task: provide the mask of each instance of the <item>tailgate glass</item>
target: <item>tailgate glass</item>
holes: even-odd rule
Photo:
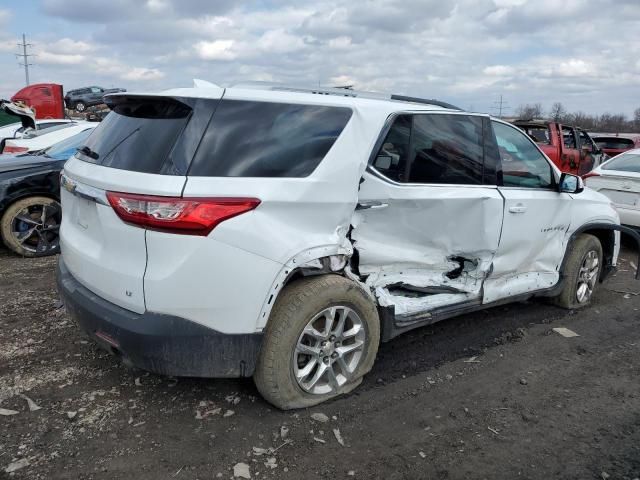
[[[188,121],[192,111],[191,107],[173,98],[165,97],[124,96],[110,99],[112,110],[76,154],[77,159],[102,166],[145,173],[185,175],[174,166],[183,163],[171,161],[173,147]]]

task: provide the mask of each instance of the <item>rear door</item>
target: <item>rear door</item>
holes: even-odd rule
[[[139,313],[145,310],[143,282],[147,259],[144,228],[127,224],[118,217],[106,198],[107,191],[164,196],[180,196],[186,180],[186,171],[197,144],[193,138],[199,138],[217,100],[174,99],[167,97],[137,96],[120,96],[113,99],[112,112],[103,120],[76,155],[65,164],[61,198],[64,213],[61,228],[61,246],[64,262],[77,280],[90,290],[113,303]]]
[[[483,283],[490,269],[498,244],[503,213],[503,201],[495,184],[495,166],[485,164],[484,140],[488,131],[488,119],[478,116],[444,113],[403,114],[396,117],[377,147],[360,187],[359,206],[354,218],[351,235],[358,258],[359,273],[366,278],[366,282],[375,292],[381,305],[394,308],[397,321],[409,321],[442,307],[470,302],[480,304]]]
[[[98,87],[91,87],[90,89],[90,93],[89,98],[92,104],[93,103],[102,103],[102,98],[104,94],[103,89]]]
[[[569,194],[557,192],[555,174],[549,161],[526,135],[509,124],[493,121],[493,127],[502,165],[502,184],[497,188],[504,199],[504,218],[500,240],[490,277],[486,281],[484,291],[484,302],[489,303],[505,298],[550,287],[556,284],[559,277],[558,270],[564,254],[566,233],[570,225],[572,200]]]

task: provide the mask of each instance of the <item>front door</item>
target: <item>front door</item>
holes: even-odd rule
[[[595,143],[592,140],[584,130],[578,130],[578,136],[580,151],[580,162],[577,174],[582,176],[599,166],[602,160],[602,155]]]
[[[561,126],[560,131],[560,140],[562,143],[561,166],[561,171],[570,173],[577,174],[580,162],[580,153],[576,131],[573,127]]]
[[[503,213],[503,200],[495,184],[487,184],[486,170],[491,167],[484,165],[484,132],[491,132],[486,117],[445,113],[409,114],[396,116],[389,130],[380,143],[364,176],[359,193],[359,204],[353,219],[351,235],[358,261],[358,269],[382,306],[392,307],[397,321],[409,321],[439,308],[466,303],[480,303],[482,299],[482,286],[489,271],[498,245]]]
[[[485,303],[554,286],[559,279],[559,268],[562,261],[566,245],[566,234],[569,228],[572,201],[569,194],[557,192],[556,176],[550,162],[523,132],[504,122],[492,121],[502,164],[502,185],[497,188],[504,198],[504,220],[499,245],[493,264],[493,270],[485,283],[484,294]]]

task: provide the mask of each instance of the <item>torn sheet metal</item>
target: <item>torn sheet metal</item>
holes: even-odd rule
[[[397,186],[368,173],[361,186],[360,203],[380,202],[384,208],[369,208],[356,210],[352,222],[351,240],[358,255],[358,271],[365,285],[373,292],[381,306],[393,307],[396,317],[410,317],[445,306],[481,300],[484,281],[491,272],[494,255],[498,247],[503,214],[503,198],[493,187],[445,186]],[[425,195],[425,189],[429,189],[429,195]]]
[[[36,128],[35,115],[35,111],[30,107],[21,103],[17,103],[6,101],[0,101],[0,108],[8,114],[17,117],[21,122],[23,128]]]

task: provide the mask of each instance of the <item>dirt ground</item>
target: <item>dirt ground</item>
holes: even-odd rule
[[[170,379],[127,368],[86,340],[60,306],[54,283],[55,258],[20,259],[0,249],[0,408],[18,411],[13,415],[0,415],[0,478],[55,479],[232,479],[236,463],[245,463],[252,478],[303,479],[355,478],[414,479],[634,479],[640,476],[640,283],[631,279],[636,255],[628,241],[622,253],[619,272],[599,289],[594,303],[588,310],[567,312],[536,300],[460,317],[408,333],[381,347],[375,368],[353,394],[312,409],[289,412],[277,411],[260,398],[251,380]],[[568,327],[580,336],[568,339],[551,330],[556,327]],[[313,413],[326,414],[326,423],[310,418]],[[31,412],[25,396],[41,409]]]

